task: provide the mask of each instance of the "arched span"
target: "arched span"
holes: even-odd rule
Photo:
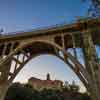
[[[19,46],[17,49],[10,54],[10,59],[11,57],[13,61],[13,56],[15,55],[19,55],[19,54],[23,53],[24,50],[24,54],[27,55],[27,53],[30,53],[29,57],[28,58],[28,59],[21,63],[20,64],[20,66],[16,69],[14,73],[9,80],[9,82],[12,82],[13,80],[19,72],[25,65],[27,63],[33,58],[42,54],[50,54],[58,57],[66,63],[67,63],[67,58],[65,61],[65,58],[64,58],[59,55],[59,51],[61,51],[65,54],[63,55],[68,55],[66,51],[65,53],[65,49],[64,51],[61,47],[54,43],[46,41],[31,41],[33,42],[29,42]],[[76,74],[86,87],[87,89],[87,84],[85,79],[81,74],[80,72],[76,72],[72,65],[70,66],[69,66],[73,71],[73,72],[77,73]],[[14,59],[16,62],[17,60]],[[30,50],[27,49],[31,48],[30,49]],[[21,61],[17,61],[19,62]]]
[[[21,70],[19,71],[13,75],[15,76],[10,80],[8,81],[13,81],[13,80],[16,76],[18,74],[29,61],[38,56],[44,55],[46,54],[39,54],[37,55],[29,57],[31,58],[29,59],[22,65],[21,65],[19,70]],[[47,55],[50,55],[55,56],[59,58],[60,60],[64,62],[64,60],[58,56],[57,55],[49,54]],[[76,74],[79,78],[81,82],[85,85],[82,79],[80,79],[80,77],[76,72]],[[72,67],[68,66],[72,69],[70,70],[73,70]],[[66,61],[65,63],[67,64]],[[67,67],[67,66],[66,65],[66,67]]]

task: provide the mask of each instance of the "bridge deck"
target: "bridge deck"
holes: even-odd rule
[[[18,40],[27,38],[41,36],[48,35],[52,35],[56,34],[61,33],[73,34],[74,35],[75,33],[79,40],[80,34],[81,34],[83,30],[88,30],[88,29],[92,30],[92,34],[94,43],[96,44],[100,44],[100,27],[99,29],[100,25],[100,18],[99,20],[95,19],[91,19],[89,20],[81,21],[77,21],[76,23],[65,25],[57,26],[49,28],[36,30],[31,31],[27,32],[20,32],[15,34],[1,35],[0,38],[0,42],[15,40]]]

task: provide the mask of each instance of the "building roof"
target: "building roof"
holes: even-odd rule
[[[60,83],[63,84],[63,82],[59,80],[43,80],[33,77],[31,77],[28,81],[35,83],[46,84],[56,84]]]

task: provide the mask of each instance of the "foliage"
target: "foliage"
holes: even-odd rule
[[[13,84],[9,87],[7,92],[6,95],[5,100],[90,100],[89,96],[85,93],[86,94],[82,94],[77,91],[74,90],[74,92],[71,90],[73,90],[72,88],[74,87],[71,87],[70,91],[68,88],[66,90],[66,86],[64,89],[60,90],[44,89],[40,91],[38,91],[32,88],[33,87],[28,84],[26,84],[24,85],[19,83],[15,83]]]

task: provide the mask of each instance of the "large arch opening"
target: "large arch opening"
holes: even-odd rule
[[[19,75],[21,74],[19,73],[23,73],[24,68],[23,68],[26,63],[26,67],[28,64],[27,62],[31,62],[32,60],[31,59],[37,56],[38,56],[38,57],[34,59],[37,59],[39,57],[41,59],[42,61],[41,56],[38,55],[44,54],[50,54],[49,56],[51,57],[49,58],[55,59],[52,61],[56,63],[52,66],[58,66],[56,65],[58,62],[62,63],[63,63],[63,64],[64,66],[67,64],[64,64],[65,63],[60,61],[62,60],[58,60],[57,56],[56,58],[57,55],[56,54],[62,52],[61,50],[56,47],[58,46],[54,46],[52,43],[50,44],[47,42],[43,42],[40,41],[36,42],[32,42],[27,44],[23,46],[22,51],[23,49],[24,53],[28,54],[32,57],[26,61],[26,62],[19,71],[18,74],[19,72],[18,76]],[[60,72],[59,71],[63,73],[63,71],[66,71],[64,70],[68,71],[66,72],[66,76],[65,77],[67,76],[67,73],[71,72],[70,73],[70,74],[72,78],[71,78],[68,76],[69,79],[59,78],[64,81],[69,80],[71,83],[71,80],[74,80],[74,77],[76,81],[77,79],[77,83],[80,84],[82,85],[80,86],[84,89],[82,90],[81,88],[81,91],[84,91],[85,89],[82,84],[78,79],[78,78],[73,71],[69,68],[66,70],[66,69],[63,68],[63,70],[62,69],[62,65],[61,63],[60,69],[60,70],[56,72]],[[17,51],[15,56],[18,55],[22,56],[22,54],[20,50]],[[14,81],[16,81],[17,79],[21,79],[16,77]],[[45,57],[44,61],[47,62],[46,60],[47,60]],[[21,57],[19,57],[20,59],[18,60],[22,60]],[[56,55],[56,56],[51,56],[50,55]],[[31,72],[29,71],[27,72],[25,73],[27,73]],[[48,56],[49,55],[44,55],[44,56]],[[65,67],[65,68],[69,67],[67,66]],[[65,76],[59,75],[63,77]],[[28,67],[26,68],[25,66],[26,70]],[[59,79],[58,76],[57,78]],[[38,64],[37,66],[39,66]],[[55,77],[56,79],[56,76]]]
[[[19,73],[14,80],[14,82],[19,82],[23,83],[27,82],[30,77],[34,77],[45,80],[46,78],[46,74],[49,73],[50,73],[52,81],[53,80],[55,80],[55,79],[63,81],[63,82],[68,81],[70,83],[72,83],[73,79],[76,83],[76,84],[80,86],[80,90],[81,92],[85,92],[86,90],[86,89],[83,84],[71,69],[61,60],[57,57],[52,55],[45,54],[43,55],[37,56],[37,57],[30,60]]]

